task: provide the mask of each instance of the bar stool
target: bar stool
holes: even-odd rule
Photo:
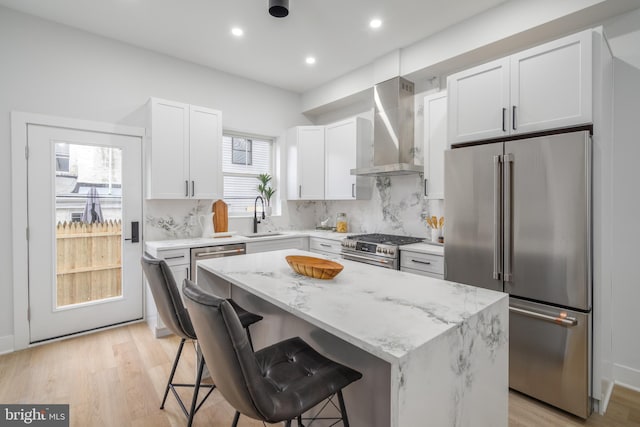
[[[195,414],[217,386],[211,384],[201,385],[201,381],[204,367],[204,359],[201,353],[198,359],[198,369],[194,384],[172,383],[181,355],[186,340],[198,340],[197,336],[192,324],[189,314],[185,308],[173,275],[168,265],[164,260],[156,259],[145,253],[141,260],[141,263],[160,317],[169,330],[181,338],[165,390],[160,409],[163,409],[170,389],[177,400],[180,407],[188,420],[187,426],[191,426]],[[246,332],[246,339],[251,342],[249,326],[261,320],[262,316],[247,311],[229,299],[229,304],[239,317],[241,326]],[[193,387],[194,389],[190,410],[188,412],[175,387]],[[209,389],[203,399],[197,404],[199,390],[201,386]]]
[[[240,414],[269,423],[285,422],[288,427],[294,418],[302,427],[302,414],[323,401],[337,395],[341,417],[335,420],[342,420],[344,426],[348,427],[349,423],[342,393],[343,388],[362,377],[361,373],[324,357],[299,338],[291,338],[254,352],[250,345],[238,316],[229,302],[206,292],[186,278],[183,284],[183,294],[205,358],[215,364],[209,366],[218,390],[237,411],[231,427],[236,427]]]

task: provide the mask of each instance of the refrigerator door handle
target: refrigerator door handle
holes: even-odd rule
[[[503,186],[504,190],[504,204],[503,208],[504,226],[504,236],[503,245],[504,261],[503,259],[504,270],[503,274],[505,282],[511,282],[513,278],[512,275],[512,203],[512,172],[513,154],[503,154],[504,176],[504,182]]]
[[[496,280],[501,280],[501,229],[500,213],[501,211],[501,156],[497,155],[493,157],[494,174],[493,179],[494,189],[493,230],[494,239],[493,245],[493,272],[492,277]]]
[[[540,313],[519,308],[515,307],[509,307],[509,311],[520,314],[537,319],[565,326],[570,327],[576,326],[578,323],[577,319],[572,317],[568,317],[565,312],[560,312],[558,316],[552,316]]]

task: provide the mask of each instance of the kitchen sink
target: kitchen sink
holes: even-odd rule
[[[282,233],[255,233],[257,234],[252,234],[246,235],[243,237],[252,238],[267,237],[276,236],[280,236],[284,234]]]

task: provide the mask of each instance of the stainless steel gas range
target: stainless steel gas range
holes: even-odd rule
[[[350,236],[342,240],[341,245],[342,247],[341,252],[342,258],[365,263],[391,269],[399,270],[399,247],[403,245],[420,242],[425,239],[404,236],[400,236],[374,233]]]

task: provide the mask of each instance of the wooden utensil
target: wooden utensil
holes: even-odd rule
[[[214,232],[228,232],[228,211],[227,204],[222,200],[217,200],[212,204],[213,220]]]

